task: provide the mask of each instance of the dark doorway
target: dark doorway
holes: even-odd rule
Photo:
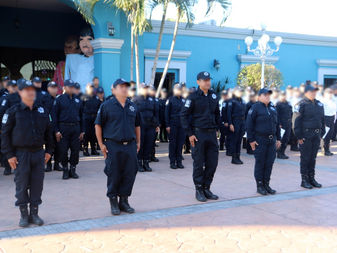
[[[327,88],[332,85],[336,83],[337,81],[337,76],[326,76],[328,77],[324,77],[324,88]]]
[[[162,88],[166,88],[169,94],[170,93],[171,93],[173,85],[174,85],[176,78],[175,73],[167,73],[165,78],[164,83]],[[162,72],[156,72],[154,84],[157,90],[161,77],[162,77]]]

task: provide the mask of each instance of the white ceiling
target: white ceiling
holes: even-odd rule
[[[74,10],[59,0],[0,0],[0,6],[11,7],[16,8],[14,7],[30,9],[43,10],[61,12],[73,12]]]

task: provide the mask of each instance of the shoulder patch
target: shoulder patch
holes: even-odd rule
[[[135,109],[131,104],[129,107],[130,111],[134,112],[135,110]]]
[[[169,103],[169,100],[167,100],[165,104],[166,105],[170,104]]]
[[[187,99],[184,106],[188,108],[189,108],[191,104],[191,100],[189,99]]]
[[[320,106],[322,106],[324,105],[320,102],[316,103]]]
[[[78,103],[81,101],[77,98],[75,98],[75,102]]]
[[[216,94],[213,93],[212,96],[213,99],[216,99],[217,98]]]
[[[40,92],[44,95],[48,94],[44,91],[42,91]]]
[[[153,101],[152,97],[149,97],[148,99],[149,101]]]
[[[43,114],[44,112],[44,108],[43,107],[39,107],[38,110],[39,113]]]
[[[3,116],[2,120],[2,124],[6,124],[8,120],[8,115],[6,112]]]
[[[4,99],[1,104],[1,106],[5,106],[7,101],[5,100],[7,99]]]
[[[253,109],[250,109],[248,112],[249,116],[250,115],[253,113]]]

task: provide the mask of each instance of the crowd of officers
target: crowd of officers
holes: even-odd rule
[[[100,149],[106,159],[104,171],[107,177],[107,195],[109,199],[112,214],[117,215],[122,211],[133,214],[134,210],[128,203],[128,198],[131,194],[137,172],[151,172],[150,162],[158,162],[155,153],[157,138],[162,142],[169,142],[170,169],[183,169],[183,153],[187,154],[192,152],[193,164],[193,179],[196,189],[196,199],[203,202],[209,199],[217,200],[218,196],[212,193],[210,189],[218,163],[219,150],[226,150],[226,155],[231,157],[232,164],[238,165],[243,164],[241,158],[242,148],[255,157],[255,167],[254,174],[257,186],[257,192],[263,195],[277,193],[269,186],[274,158],[289,159],[285,152],[289,143],[291,151],[301,151],[301,186],[305,188],[322,187],[315,179],[315,159],[323,138],[322,148],[326,156],[331,156],[330,142],[336,139],[337,92],[314,82],[303,84],[298,87],[288,86],[285,91],[264,88],[256,92],[249,88],[244,90],[239,87],[223,91],[218,95],[212,90],[210,72],[200,72],[197,76],[197,88],[187,88],[183,82],[174,85],[170,95],[165,88],[161,90],[160,98],[155,98],[156,90],[152,85],[141,84],[137,95],[135,83],[119,79],[115,81],[111,87],[112,95],[105,98],[103,89],[92,84],[87,84],[86,93],[82,94],[79,85],[71,80],[64,80],[64,93],[58,96],[58,85],[54,82],[49,82],[46,91],[42,90],[42,80],[35,76],[31,81],[22,79],[16,81],[6,77],[2,79],[2,88],[0,92],[0,115],[2,119],[1,162],[5,168],[4,175],[9,175],[15,168],[16,196],[21,213],[20,226],[26,227],[30,223],[42,225],[43,221],[38,215],[38,205],[42,203],[41,198],[44,173],[54,170],[63,172],[62,179],[79,178],[76,169],[81,149],[84,156],[89,156],[89,144],[91,155],[98,155]],[[28,204],[30,204],[30,213],[28,216]],[[55,162],[52,167],[51,156]]]

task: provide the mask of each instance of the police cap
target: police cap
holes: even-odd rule
[[[311,91],[318,91],[319,89],[311,85],[306,85],[305,89],[305,93]]]
[[[32,81],[33,82],[40,83],[43,81],[38,77],[37,76],[33,78]]]
[[[200,72],[197,76],[197,80],[207,80],[212,79],[209,72],[205,71]]]
[[[75,87],[75,85],[74,81],[70,79],[66,79],[64,82],[64,86],[67,87],[65,86],[71,87]]]
[[[118,79],[113,83],[113,87],[115,88],[119,85],[125,84],[126,85],[129,87],[130,87],[130,83],[123,79],[124,78],[120,78]]]
[[[97,89],[97,93],[104,93],[104,89],[102,87],[98,87]]]
[[[24,90],[22,89],[33,87],[34,89],[34,87],[33,83],[29,80],[26,80],[18,82],[18,86],[19,90]]]
[[[265,88],[263,88],[259,90],[258,94],[259,96],[263,94],[272,94],[273,93],[272,90]]]
[[[58,86],[56,82],[52,81],[48,83],[48,87],[57,87]]]

